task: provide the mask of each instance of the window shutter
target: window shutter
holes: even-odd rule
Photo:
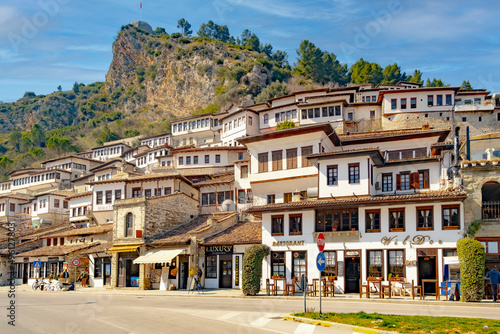
[[[396,190],[401,190],[401,174],[396,174]]]
[[[419,173],[417,172],[415,173],[411,173],[410,176],[410,189],[419,189]]]

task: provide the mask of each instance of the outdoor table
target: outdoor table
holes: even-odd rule
[[[425,301],[425,283],[434,283],[435,285],[436,296],[436,300],[440,300],[440,294],[439,290],[438,281],[437,279],[422,279],[422,284],[421,295],[421,299],[422,297]]]
[[[278,290],[278,286],[279,288],[278,282],[281,282],[282,289],[283,293],[283,295],[285,294],[286,284],[286,279],[284,278],[273,278],[274,283],[275,287],[275,293],[277,296]]]

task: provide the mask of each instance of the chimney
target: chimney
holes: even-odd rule
[[[303,199],[302,198],[301,194],[299,190],[297,190],[292,193],[292,202],[299,202]]]

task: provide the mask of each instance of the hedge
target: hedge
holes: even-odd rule
[[[457,241],[457,250],[460,264],[461,286],[461,300],[465,302],[480,302],[484,293],[485,260],[485,251],[483,246],[479,241],[469,238],[465,238]]]
[[[255,296],[260,290],[260,284],[262,273],[262,266],[263,258],[269,254],[269,247],[265,245],[253,245],[245,251],[243,258],[242,288],[244,295],[249,296]]]

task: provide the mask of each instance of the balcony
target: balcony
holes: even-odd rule
[[[490,201],[486,202],[482,202],[482,220],[485,221],[500,221],[500,201]]]

